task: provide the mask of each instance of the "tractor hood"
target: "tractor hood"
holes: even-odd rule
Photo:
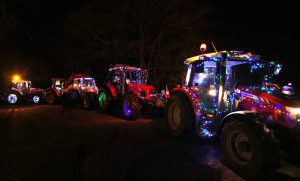
[[[274,95],[263,92],[260,95],[260,97],[264,98],[268,98],[267,99],[275,102],[285,106],[292,107],[299,107],[300,109],[300,98],[296,96],[291,96],[281,95],[283,94],[279,95]]]
[[[85,92],[91,93],[95,93],[98,94],[98,88],[95,86],[91,87],[82,87],[81,90]]]
[[[148,85],[143,85],[135,83],[131,83],[130,85],[129,83],[129,91],[131,91],[140,96],[142,99],[149,100],[155,99],[157,96],[157,91],[155,87]]]
[[[143,90],[147,91],[145,90],[150,90],[157,89],[153,86],[147,85],[143,85],[136,83],[130,83],[130,85],[129,85],[131,89],[136,89]]]
[[[30,88],[31,95],[32,94],[39,94],[44,92],[44,90],[39,88]]]

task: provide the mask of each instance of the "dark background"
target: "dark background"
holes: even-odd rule
[[[150,70],[153,84],[159,87],[171,82],[177,82],[181,79],[179,73],[186,58],[199,54],[199,47],[201,43],[207,43],[209,52],[214,50],[211,44],[212,41],[218,50],[242,50],[256,54],[260,54],[263,59],[280,61],[283,65],[282,80],[290,81],[298,87],[299,83],[297,62],[300,57],[298,49],[299,31],[297,27],[299,22],[299,12],[295,3],[282,1],[266,3],[251,1],[245,1],[241,3],[191,0],[157,0],[147,1],[131,0],[125,1],[107,0],[0,0],[0,69],[4,80],[9,80],[14,73],[19,73],[26,79],[32,80],[34,86],[39,86],[43,88],[50,86],[50,77],[62,77],[67,78],[72,72],[86,72],[97,78],[98,84],[103,81],[109,64],[118,63],[124,63],[134,65],[139,65]]]

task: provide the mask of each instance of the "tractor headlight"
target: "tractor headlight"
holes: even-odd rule
[[[214,88],[210,88],[208,92],[209,95],[213,97],[215,97],[217,94],[217,90],[213,87]]]
[[[297,120],[300,115],[300,108],[286,107],[286,111],[290,113],[290,115],[291,119],[296,120]]]

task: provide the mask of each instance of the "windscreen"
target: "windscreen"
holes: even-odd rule
[[[127,71],[125,72],[126,80],[130,80],[131,83],[140,83],[140,85],[143,81],[142,80],[142,75],[141,71]]]
[[[200,86],[202,87],[209,86],[215,83],[216,64],[214,62],[208,61],[210,62],[197,62],[193,65],[194,67],[192,71],[194,73],[190,74],[193,76],[192,79],[192,86]]]
[[[93,78],[84,78],[82,84],[83,87],[95,87],[95,82]]]

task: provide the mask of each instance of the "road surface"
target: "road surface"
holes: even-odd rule
[[[41,180],[45,181],[56,180],[70,181],[79,180],[97,181],[102,180],[131,181],[147,181],[170,180],[176,181],[223,180],[246,180],[237,175],[224,164],[218,141],[205,141],[196,139],[184,140],[176,140],[170,137],[163,128],[161,118],[140,118],[136,121],[127,121],[117,116],[103,114],[93,111],[76,108],[72,110],[72,116],[69,122],[66,114],[64,118],[60,117],[61,106],[57,105],[23,105],[11,107],[0,107],[0,180]],[[274,171],[270,171],[252,180],[294,180],[298,179]],[[297,168],[283,168],[284,172],[292,172],[297,175]]]

